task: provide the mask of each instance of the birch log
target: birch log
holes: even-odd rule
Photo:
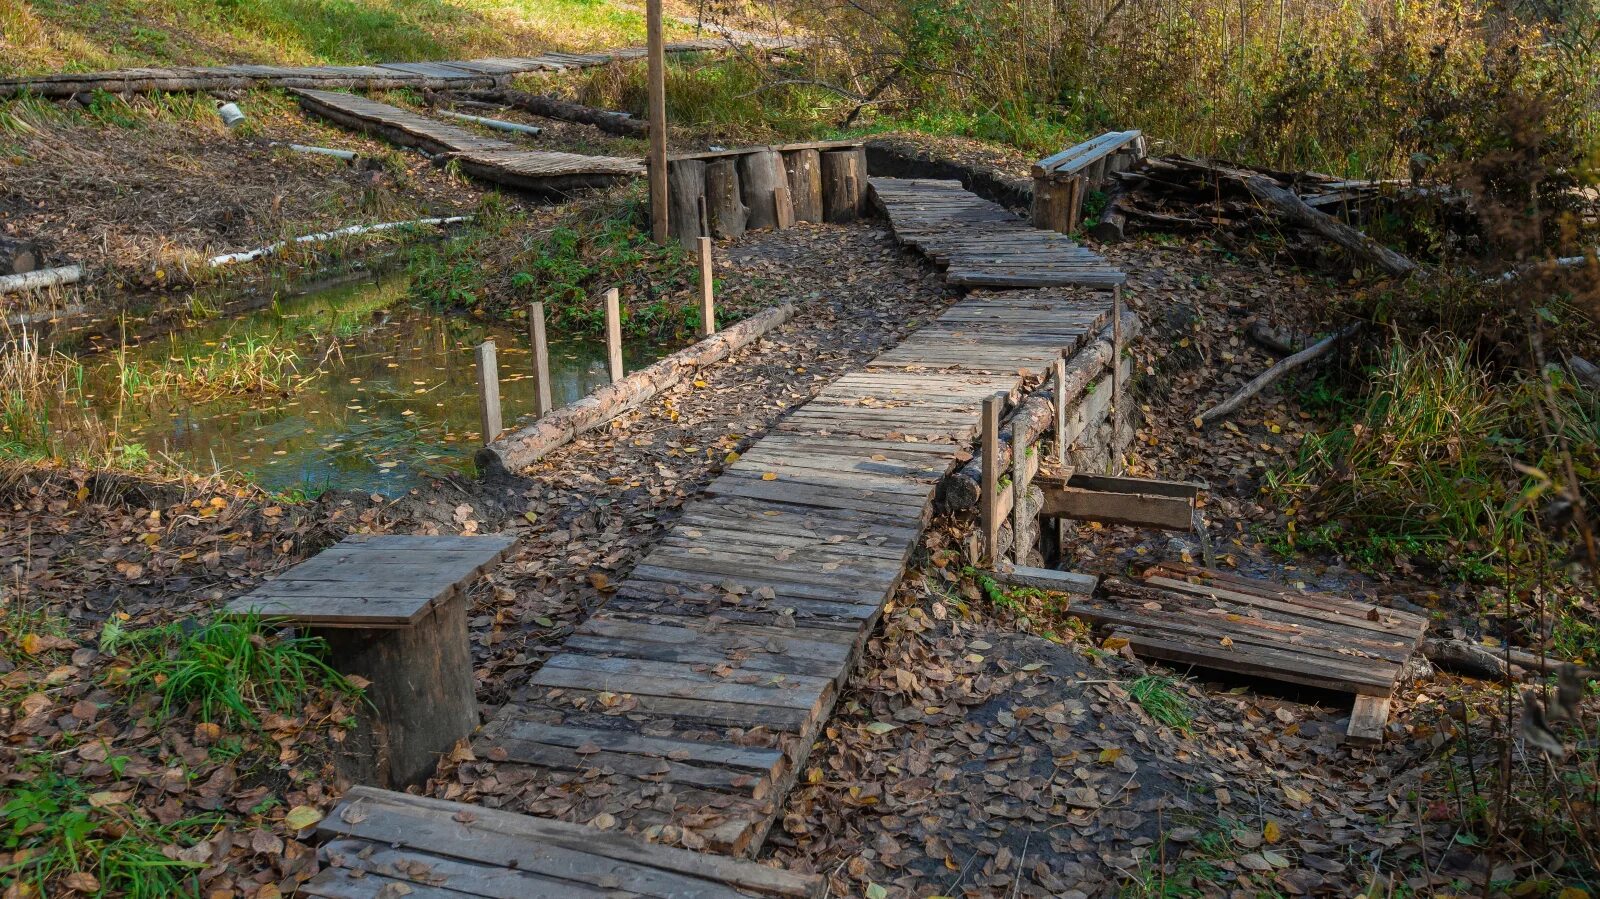
[[[30,290],[36,290],[76,283],[82,279],[84,272],[80,264],[10,275],[0,276],[0,294],[7,294]]]
[[[442,218],[430,218],[407,221],[382,223],[370,225],[355,225],[327,232],[320,232],[296,237],[289,240],[280,241],[252,250],[215,256],[208,259],[208,266],[215,267],[251,261],[273,255],[292,245],[326,242],[341,237],[381,232],[400,228],[428,226],[444,226],[471,220],[472,216],[455,216]]]
[[[530,425],[507,435],[479,451],[477,461],[480,474],[493,475],[519,472],[582,433],[598,427],[629,410],[639,407],[698,368],[720,361],[787,321],[794,313],[793,305],[783,304],[752,317],[595,391],[582,399],[549,413]]]
[[[540,116],[591,125],[612,134],[629,137],[645,137],[648,132],[648,122],[636,118],[626,113],[592,107],[547,96],[508,89],[501,91],[477,91],[470,95],[475,99],[499,102]]]

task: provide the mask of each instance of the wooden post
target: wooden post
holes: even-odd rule
[[[774,188],[773,193],[777,219],[776,228],[780,230],[791,228],[795,223],[795,215],[786,178],[785,176]]]
[[[1121,285],[1114,285],[1113,290],[1113,355],[1111,369],[1112,388],[1111,405],[1111,429],[1110,452],[1108,458],[1108,474],[1118,474],[1120,470],[1120,458],[1121,454],[1118,444],[1120,424],[1122,392],[1121,375],[1123,348],[1123,301]]]
[[[607,335],[607,346],[610,381],[615,384],[624,377],[624,369],[622,351],[620,296],[618,289],[612,288],[605,293],[605,312]]]
[[[497,369],[496,346],[492,339],[485,341],[476,348],[476,357],[480,399],[480,420],[484,445],[492,444],[502,429],[502,416]]]
[[[530,306],[529,319],[530,339],[535,387],[535,413],[541,417],[550,412],[553,406],[543,302],[535,302]]]
[[[712,240],[702,236],[699,240],[700,298],[700,307],[701,321],[699,332],[701,338],[709,337],[716,333],[713,270]]]
[[[1064,466],[1067,460],[1066,433],[1066,362],[1064,358],[1057,358],[1053,364],[1054,400],[1054,441],[1057,466]]]
[[[665,244],[669,235],[667,168],[667,138],[663,30],[663,0],[646,0],[647,14],[648,101],[649,136],[650,141],[649,186],[653,240],[658,244]]]
[[[1012,506],[1013,544],[1012,551],[1015,563],[1019,566],[1026,565],[1026,555],[1028,547],[1024,545],[1024,535],[1032,532],[1033,528],[1026,526],[1027,460],[1028,445],[1025,434],[1013,423]]]
[[[983,534],[983,552],[990,565],[998,561],[998,536],[1000,525],[997,506],[998,500],[999,468],[997,460],[1001,410],[1006,394],[998,394],[984,399],[982,406],[981,433],[982,477],[980,505]]]

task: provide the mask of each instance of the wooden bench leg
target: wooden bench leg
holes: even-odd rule
[[[478,724],[473,666],[466,626],[466,592],[458,591],[409,628],[379,629],[317,629],[330,645],[332,666],[343,674],[360,676],[371,682],[357,714],[358,722],[337,752],[336,768],[355,783],[395,789],[422,784],[459,739],[469,736]]]

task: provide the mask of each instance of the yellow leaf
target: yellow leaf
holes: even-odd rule
[[[1566,887],[1558,894],[1557,899],[1590,899],[1590,893],[1580,888],[1574,887]]]
[[[1224,647],[1230,647],[1234,644],[1230,637],[1224,636],[1220,638],[1220,645]]]
[[[703,388],[707,386],[707,382],[702,379],[697,379],[692,382],[694,387]]]
[[[1308,792],[1289,786],[1282,787],[1284,794],[1290,801],[1303,804],[1308,803],[1312,800],[1312,796]]]
[[[761,478],[765,481],[772,481],[778,478],[777,474],[769,471],[762,474]]]
[[[1125,638],[1112,636],[1114,637],[1107,637],[1102,643],[1102,648],[1111,651],[1117,651],[1129,645],[1129,641]]]
[[[322,812],[311,806],[302,805],[295,807],[289,811],[284,820],[285,826],[291,830],[297,832],[312,826],[324,818]]]
[[[740,459],[740,454],[736,452],[730,452],[725,456],[724,463],[730,465],[736,462]]]
[[[1104,764],[1110,764],[1115,762],[1121,755],[1123,749],[1116,747],[1112,747],[1101,750],[1099,754],[1098,759],[1099,763]]]
[[[1269,820],[1266,824],[1263,831],[1263,837],[1267,843],[1274,844],[1278,842],[1281,837],[1281,831],[1279,826],[1276,821]]]
[[[35,654],[40,650],[42,642],[41,638],[35,634],[28,634],[21,638],[20,644],[23,651],[28,654]]]

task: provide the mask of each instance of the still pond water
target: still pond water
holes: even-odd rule
[[[496,341],[506,428],[533,420],[534,386],[528,337],[521,328],[427,310],[405,303],[406,280],[392,274],[278,299],[269,307],[245,315],[220,317],[117,349],[84,356],[87,403],[123,444],[138,443],[153,457],[165,456],[192,471],[237,471],[272,491],[354,489],[391,495],[403,493],[427,475],[472,471],[474,451],[481,445],[474,347],[488,338]],[[256,393],[196,401],[169,394],[132,401],[119,399],[118,381],[129,368],[147,370],[263,334],[274,335],[278,345],[293,347],[301,372],[317,370],[288,393]],[[574,401],[608,382],[603,343],[551,337],[552,399],[557,406]],[[624,349],[629,372],[649,363],[671,348],[632,344]]]

